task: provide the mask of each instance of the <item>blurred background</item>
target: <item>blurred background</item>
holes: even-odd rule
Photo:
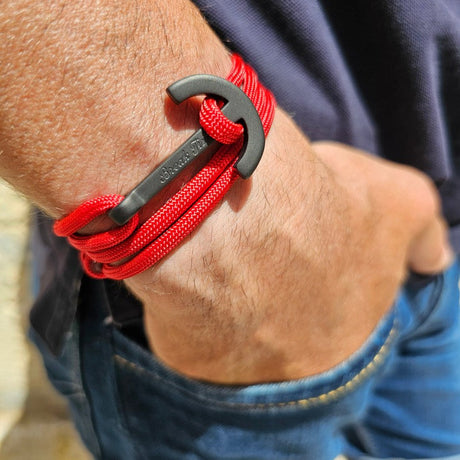
[[[41,362],[41,358],[27,339],[28,317],[31,301],[30,278],[29,274],[30,256],[28,248],[30,205],[7,185],[0,181],[0,460],[87,460],[91,458],[82,446],[70,420],[65,402],[57,395],[47,380]]]

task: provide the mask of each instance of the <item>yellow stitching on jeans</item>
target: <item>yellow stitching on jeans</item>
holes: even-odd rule
[[[355,388],[367,377],[377,369],[379,365],[383,362],[384,358],[388,353],[390,345],[396,334],[396,325],[393,326],[385,342],[374,357],[372,361],[350,380],[341,386],[328,392],[315,397],[287,402],[259,404],[253,406],[258,408],[277,407],[281,407],[294,405],[306,408],[313,405],[326,403],[337,399]]]
[[[298,400],[274,403],[262,403],[258,404],[242,403],[221,402],[213,401],[214,404],[222,405],[227,407],[256,408],[260,409],[275,408],[291,406],[300,406],[305,409],[314,405],[323,404],[333,401],[356,388],[362,381],[376,371],[378,367],[383,361],[389,350],[390,344],[392,343],[397,331],[396,323],[392,327],[384,343],[372,360],[357,374],[350,380],[341,386],[328,392],[314,397]],[[137,366],[119,355],[115,355],[115,359],[126,366],[127,365],[138,372],[147,372]]]

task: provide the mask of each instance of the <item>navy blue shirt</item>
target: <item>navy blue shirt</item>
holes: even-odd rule
[[[445,215],[452,229],[452,238],[460,253],[460,0],[355,0],[351,1],[317,0],[195,0],[210,23],[229,47],[242,55],[257,71],[262,80],[274,93],[280,106],[293,116],[297,123],[312,140],[334,140],[349,144],[394,161],[411,165],[427,173],[437,183],[443,199]]]
[[[255,68],[264,84],[273,91],[280,106],[293,116],[297,123],[312,140],[334,140],[349,144],[394,161],[414,166],[430,175],[437,185],[442,196],[444,213],[451,228],[451,239],[460,254],[460,0],[360,0],[348,1],[326,0],[194,0],[209,22],[229,48],[239,53]],[[52,350],[57,352],[75,314],[82,272],[74,251],[51,234],[49,221],[40,216],[37,227],[37,247],[44,249],[42,290],[31,315],[32,324]],[[128,317],[139,308],[134,299],[123,297],[121,314]],[[106,292],[111,293],[114,287],[108,282]]]

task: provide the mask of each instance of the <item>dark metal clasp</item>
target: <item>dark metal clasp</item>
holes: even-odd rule
[[[225,101],[222,111],[225,116],[234,122],[241,122],[244,126],[244,144],[235,166],[240,176],[246,179],[253,173],[261,158],[264,149],[265,139],[262,123],[256,109],[246,94],[239,88],[225,79],[210,75],[193,75],[180,80],[168,87],[167,92],[173,101],[178,104],[193,96],[204,94],[216,96]],[[122,202],[113,209],[108,214],[112,221],[119,225],[123,225],[194,160],[218,143],[208,135],[203,129],[199,129],[190,137],[128,194]]]

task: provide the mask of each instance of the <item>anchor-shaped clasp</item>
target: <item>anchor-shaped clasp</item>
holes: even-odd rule
[[[222,78],[210,75],[192,75],[176,82],[167,88],[167,93],[176,104],[180,103],[193,96],[204,94],[218,97],[226,102],[221,109],[224,115],[232,121],[242,123],[244,127],[244,143],[235,167],[242,178],[246,179],[254,172],[261,158],[264,149],[265,139],[262,123],[256,109],[246,94],[234,84]],[[119,225],[124,225],[132,217],[149,201],[168,184],[196,158],[210,149],[215,147],[218,142],[213,139],[201,128],[190,137],[128,194],[121,203],[111,210],[108,214],[112,221]]]

